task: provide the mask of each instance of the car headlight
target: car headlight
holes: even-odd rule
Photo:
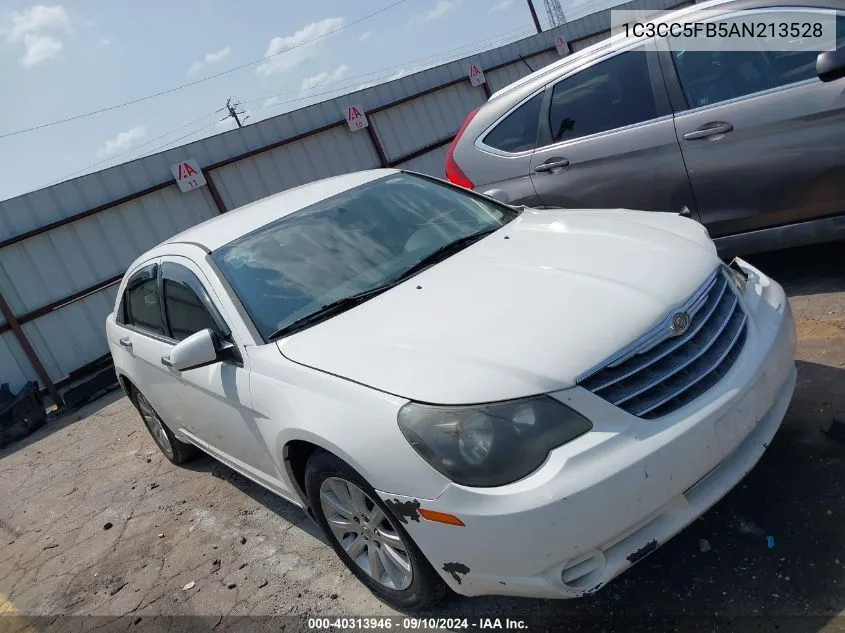
[[[589,420],[549,396],[537,396],[513,401],[467,406],[439,406],[411,403],[404,405],[398,415],[399,428],[413,448],[432,466],[455,483],[477,487],[491,487],[511,483],[528,475],[543,463],[551,450],[568,442],[590,430],[592,426]]]

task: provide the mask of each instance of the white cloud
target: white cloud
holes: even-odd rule
[[[28,68],[36,65],[44,61],[58,57],[63,47],[62,42],[50,36],[39,36],[28,34],[24,35],[24,43],[26,51],[24,56],[20,60],[21,65]]]
[[[307,43],[316,38],[321,38],[343,26],[345,22],[342,17],[334,17],[311,23],[287,37],[275,37],[271,39],[264,56],[271,58],[256,67],[256,74],[266,76],[274,73],[288,70],[297,66],[307,60],[318,56],[323,50],[322,42]]]
[[[206,54],[201,61],[194,62],[189,68],[187,72],[190,75],[198,73],[205,65],[219,62],[228,57],[231,52],[230,46],[226,46],[226,47],[218,51]]]
[[[106,140],[103,146],[96,151],[96,157],[100,158],[112,155],[128,149],[134,142],[143,138],[146,134],[146,126],[136,126],[124,132],[119,133],[115,138]]]
[[[278,96],[274,96],[269,98],[264,102],[263,107],[268,108],[273,106],[279,103],[280,99]]]
[[[60,5],[47,6],[43,5],[34,5],[21,12],[12,13],[8,22],[0,27],[0,32],[9,43],[18,43],[24,45],[24,54],[18,61],[25,67],[32,67],[44,61],[58,57],[63,48],[63,43],[57,36],[57,32],[65,34],[72,33],[71,21],[66,9]]]
[[[367,40],[371,37],[372,33],[371,31],[367,31],[362,34],[358,37],[358,42],[363,42]]]
[[[514,0],[503,0],[493,6],[488,12],[488,14],[496,12],[500,12],[508,9],[512,5]]]
[[[350,68],[346,65],[342,65],[330,72],[322,72],[316,75],[304,78],[301,83],[300,90],[307,90],[319,86],[324,86],[327,84],[340,80]]]
[[[428,22],[437,20],[456,8],[459,0],[438,0],[434,8],[422,15],[421,20],[424,22]]]
[[[107,38],[104,38],[100,40],[100,45],[105,47],[111,45],[111,40]]]
[[[226,47],[216,52],[206,54],[204,59],[206,63],[215,63],[221,61],[227,57],[231,52],[230,46],[226,46]]]

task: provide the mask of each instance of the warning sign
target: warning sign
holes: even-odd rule
[[[200,167],[195,159],[188,159],[170,167],[171,171],[182,192],[186,192],[204,186],[207,182]]]
[[[486,82],[483,70],[476,64],[471,64],[469,70],[469,78],[472,86],[478,86]]]
[[[568,42],[560,35],[558,35],[555,40],[555,45],[559,56],[563,56],[568,55],[570,51]]]
[[[351,132],[357,131],[368,127],[368,122],[363,108],[357,105],[351,105],[345,108],[345,118]]]

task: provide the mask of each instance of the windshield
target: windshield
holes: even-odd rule
[[[230,243],[214,252],[212,258],[241,300],[263,339],[334,302],[389,283],[446,245],[471,235],[497,229],[517,215],[513,209],[422,177],[402,173],[388,176],[355,188],[284,217]]]

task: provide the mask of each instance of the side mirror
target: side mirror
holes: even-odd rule
[[[204,329],[190,336],[178,343],[172,348],[169,359],[171,366],[177,370],[182,371],[214,363],[218,360],[218,343],[216,333],[209,329]]]
[[[820,80],[824,82],[830,82],[845,77],[845,46],[842,46],[834,51],[829,51],[819,54],[816,61],[816,71]]]
[[[484,196],[485,195],[494,199],[504,204],[508,204],[510,199],[509,195],[503,190],[499,189],[493,189],[484,192]]]

